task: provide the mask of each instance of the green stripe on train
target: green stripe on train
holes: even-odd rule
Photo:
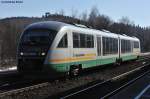
[[[64,72],[69,71],[70,68],[68,68],[72,65],[78,64],[82,64],[82,68],[88,68],[100,65],[104,65],[114,63],[116,62],[116,57],[111,58],[99,59],[94,60],[84,61],[80,61],[67,63],[57,64],[50,64],[50,66],[51,66],[56,70],[59,72]],[[129,55],[131,56],[126,56],[122,57],[123,61],[132,60],[130,59],[135,59],[138,57],[134,55]]]
[[[129,60],[136,59],[138,57],[135,55],[131,55],[129,56],[121,56],[123,62],[124,61],[128,61]]]

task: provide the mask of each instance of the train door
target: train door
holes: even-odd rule
[[[70,36],[69,38],[70,34],[70,33],[67,32],[69,31],[64,31],[64,33],[62,32],[63,35],[60,40],[57,46],[57,47],[53,53],[53,58],[58,61],[56,61],[57,63],[58,64],[59,64],[58,68],[61,69],[62,72],[65,72],[69,70],[70,56],[70,45],[69,40],[70,42]]]
[[[121,59],[121,40],[119,36],[118,43],[118,49],[119,59]]]
[[[101,45],[102,41],[102,37],[101,36],[97,36],[96,38],[97,42],[96,40],[97,46],[97,63],[95,64],[100,65],[101,64],[101,60],[100,62],[101,59],[102,51],[102,46],[101,48],[102,44]]]
[[[79,59],[80,55],[81,57],[80,53],[81,55],[80,50],[80,34],[76,32],[72,32],[72,57],[73,61],[72,59],[73,63],[72,65],[78,65],[80,60]]]
[[[67,54],[68,63],[67,64],[67,70],[69,71],[70,70],[70,66],[72,61],[71,62],[72,56],[72,35],[71,30],[68,30],[67,32],[68,38],[67,36],[68,42],[68,49],[66,54]]]

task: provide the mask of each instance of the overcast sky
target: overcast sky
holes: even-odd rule
[[[98,10],[99,10],[100,14],[104,14],[108,16],[113,20],[116,21],[122,17],[123,16],[127,17],[137,25],[138,24],[141,26],[150,26],[150,0],[20,0],[24,2],[22,3],[2,3],[3,1],[7,1],[5,0],[0,0],[0,18],[10,17],[15,16],[37,16],[41,17],[46,12],[48,12],[53,13],[58,12],[63,9],[66,15],[71,15],[71,13],[72,9],[77,10],[78,14],[77,12],[78,15],[85,11],[90,12],[90,11],[93,6],[97,6]],[[16,0],[12,0],[10,1],[14,1]],[[8,1],[10,0],[6,0]]]

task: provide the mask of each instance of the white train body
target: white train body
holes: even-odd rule
[[[47,21],[49,22],[42,22],[34,24],[28,27],[25,31],[29,29],[31,28],[29,27],[34,27],[34,29],[48,28],[53,29],[53,30],[57,27],[56,31],[57,31],[56,35],[53,40],[47,51],[45,56],[43,56],[44,58],[42,62],[42,66],[40,70],[42,71],[46,70],[51,69],[57,72],[66,72],[70,71],[71,67],[76,66],[80,66],[80,68],[84,69],[107,64],[114,63],[122,61],[126,61],[135,59],[139,56],[140,52],[140,43],[139,39],[135,37],[131,37],[124,35],[101,31],[93,29],[80,27],[72,25],[59,22],[51,21]],[[26,62],[25,60],[36,59],[33,61],[38,61],[36,56],[32,57],[32,54],[20,55],[20,53],[26,53],[25,49],[24,51],[20,49],[18,52],[18,61],[20,61],[20,65],[17,67],[22,67],[21,63],[22,64]],[[39,28],[39,24],[41,27]],[[25,34],[26,32],[22,33]]]

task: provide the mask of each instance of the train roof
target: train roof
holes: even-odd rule
[[[129,40],[139,41],[140,40],[136,37],[132,37],[125,35],[119,35],[120,39],[124,39]]]
[[[97,35],[102,35],[103,36],[116,38],[120,37],[122,39],[129,40],[138,41],[140,40],[136,37],[128,36],[124,34],[123,35],[110,32],[111,31],[104,30],[106,31],[100,30],[99,30],[88,28],[83,28],[71,25],[69,25],[69,28],[71,28],[77,31],[82,32],[83,31],[85,33],[89,34],[93,34],[93,33]]]
[[[66,27],[66,26],[70,28],[74,29],[78,31],[89,31],[92,35],[92,33],[99,34],[104,35],[102,36],[114,37],[118,37],[118,35],[121,39],[134,40],[139,41],[139,39],[135,37],[129,37],[131,36],[117,34],[110,32],[109,33],[104,31],[94,29],[82,27],[77,26],[70,24],[65,23],[56,21],[42,21],[44,22],[39,22],[31,24],[28,26],[27,27],[25,30],[38,28],[47,29],[51,29],[57,31],[59,31],[62,27]]]
[[[27,27],[25,30],[30,29],[40,28],[45,29],[51,29],[57,31],[58,31],[64,26],[68,26],[70,25],[62,22],[54,21],[42,21],[44,22],[39,22],[31,24],[28,26]]]

